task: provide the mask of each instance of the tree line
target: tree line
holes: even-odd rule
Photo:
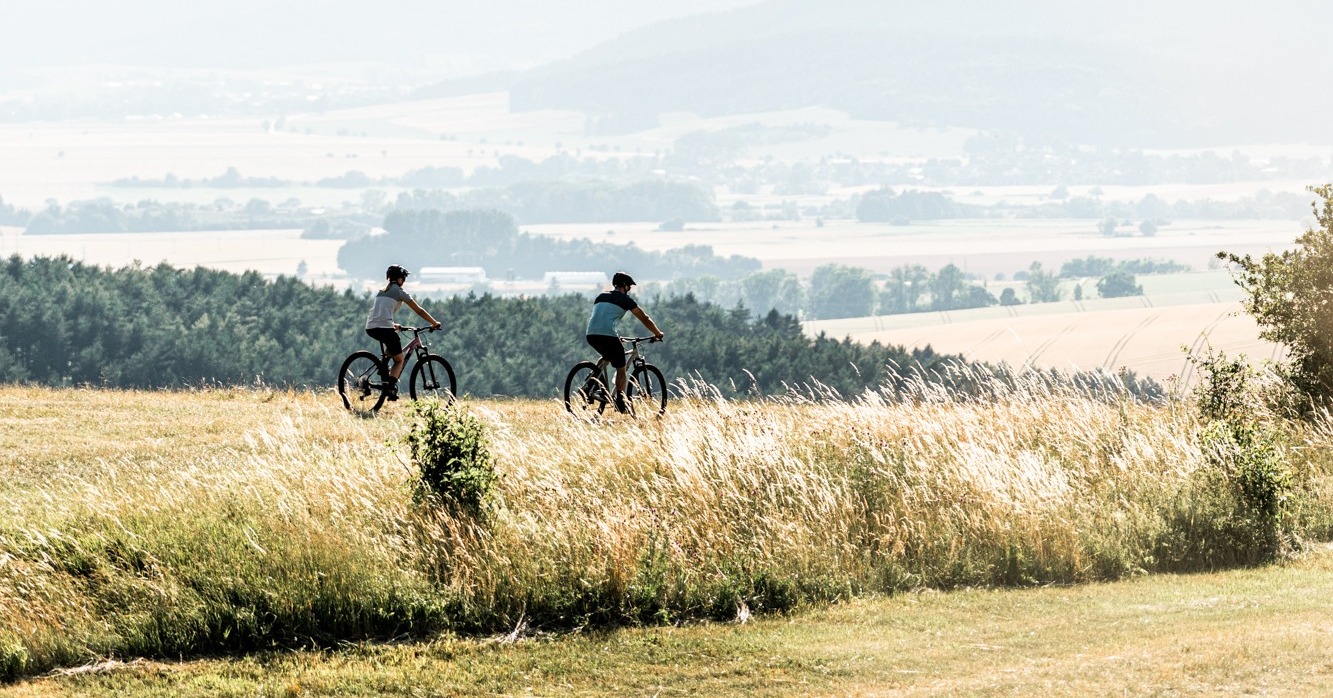
[[[934,312],[993,306],[1001,302],[982,285],[975,283],[957,265],[949,264],[933,273],[921,265],[903,265],[882,276],[863,268],[833,263],[815,268],[806,284],[794,273],[781,269],[757,271],[736,280],[705,276],[666,282],[649,282],[642,287],[644,292],[672,297],[691,295],[728,307],[739,304],[761,314],[770,309],[818,320],[920,312]]]
[[[1061,279],[1097,277],[1096,287],[1101,298],[1142,294],[1142,287],[1135,283],[1135,275],[1184,271],[1189,268],[1173,262],[1147,259],[1119,261],[1091,256],[1063,263],[1058,275],[1047,271],[1037,262],[1013,276],[1025,290],[1026,302],[1012,286],[1004,288],[999,297],[956,265],[948,264],[934,272],[919,264],[904,264],[882,275],[853,265],[827,264],[816,268],[804,284],[796,274],[782,269],[761,270],[730,280],[708,275],[665,282],[647,282],[641,289],[646,293],[670,297],[690,295],[727,307],[740,304],[761,315],[769,309],[810,319],[831,319],[926,312],[942,312],[1003,305],[1055,302],[1062,300]],[[1075,287],[1075,300],[1082,300],[1081,287]]]
[[[269,280],[254,272],[238,274],[201,268],[186,270],[164,264],[113,269],[84,265],[65,257],[23,259],[15,255],[0,266],[0,380],[7,382],[137,388],[262,384],[316,388],[331,387],[340,361],[351,351],[371,345],[363,330],[370,294],[311,287],[289,276]],[[670,379],[700,379],[730,394],[783,393],[789,386],[820,383],[846,396],[900,381],[915,367],[924,377],[943,375],[946,363],[962,360],[933,352],[805,335],[797,318],[773,311],[754,319],[744,307],[728,309],[687,297],[645,300],[646,307],[668,334],[668,340],[646,351]],[[447,357],[458,371],[460,392],[473,395],[556,396],[568,366],[592,355],[583,336],[591,299],[571,293],[556,297],[504,298],[488,295],[421,300],[444,324],[445,332],[427,337],[433,350]]]
[[[66,234],[284,228],[302,228],[315,237],[329,237],[332,230],[342,231],[339,237],[354,238],[367,234],[384,212],[430,208],[439,210],[488,209],[503,211],[525,224],[622,222],[713,221],[721,217],[710,193],[692,184],[650,179],[620,186],[607,181],[527,181],[500,188],[483,188],[454,192],[441,189],[416,189],[400,192],[392,202],[368,180],[345,179],[345,187],[367,189],[357,207],[336,214],[306,206],[292,196],[276,203],[255,197],[242,204],[221,196],[211,204],[146,201],[123,205],[108,198],[73,201],[65,205],[50,199],[44,208],[34,211],[7,205],[0,198],[0,224],[24,226],[27,234]],[[288,186],[289,182],[242,177],[231,167],[224,175],[195,183],[168,175],[166,180],[118,180],[117,186],[167,186],[233,189],[237,187]]]
[[[547,271],[601,271],[632,268],[637,276],[648,278],[670,278],[710,275],[734,279],[761,267],[757,259],[736,255],[725,257],[714,254],[710,246],[690,245],[663,252],[643,250],[633,245],[592,242],[586,239],[565,241],[519,231],[512,215],[498,210],[465,210],[445,211],[433,208],[392,211],[383,220],[384,234],[350,241],[338,251],[338,266],[358,278],[378,278],[388,264],[411,258],[420,266],[481,266],[491,278],[542,278]]]

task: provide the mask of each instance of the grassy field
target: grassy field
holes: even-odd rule
[[[0,674],[15,677],[102,662],[226,655],[236,659],[184,665],[137,663],[128,670],[14,686],[13,690],[257,693],[413,692],[426,671],[438,692],[566,693],[700,683],[726,693],[876,692],[876,686],[946,693],[1067,681],[1143,680],[1158,686],[1189,686],[1174,662],[1191,647],[1207,648],[1198,685],[1270,685],[1269,654],[1220,653],[1208,640],[1226,633],[1261,640],[1276,631],[1269,609],[1291,609],[1292,632],[1321,633],[1328,607],[1274,587],[1306,584],[1327,569],[1327,559],[1270,571],[1134,582],[1100,603],[1098,587],[1061,586],[1266,560],[1272,549],[1250,533],[1229,464],[1248,456],[1180,404],[1152,406],[1021,381],[984,402],[957,401],[919,385],[906,400],[726,402],[701,391],[673,404],[665,420],[566,420],[555,401],[484,401],[464,406],[485,425],[500,485],[481,517],[425,505],[412,495],[413,469],[403,439],[414,421],[406,404],[393,404],[376,420],[343,414],[332,395],[254,389],[164,393],[2,388],[0,399]],[[1333,534],[1333,463],[1327,462],[1329,424],[1268,426],[1290,479],[1289,523],[1310,545]],[[1046,585],[1042,592],[934,594],[924,590]],[[1282,644],[1284,672],[1323,659]],[[1197,626],[1197,643],[1170,644],[1184,619]],[[754,626],[694,626],[700,620],[731,621],[752,613]],[[1019,608],[1060,608],[1040,627]],[[1077,672],[1079,656],[1101,657],[1099,672]],[[516,646],[476,639],[505,635],[533,639]],[[291,653],[283,650],[342,646],[344,651]],[[1026,675],[994,673],[1000,667],[1028,667]],[[651,629],[605,634],[627,624]]]
[[[1292,563],[1262,569],[1205,574],[1148,576],[1118,583],[1016,590],[967,590],[860,599],[821,609],[747,621],[555,635],[533,633],[474,639],[445,635],[424,642],[350,646],[332,651],[301,651],[186,662],[106,662],[0,688],[0,695],[22,698],[45,696],[349,696],[492,695],[943,696],[1234,695],[1307,696],[1324,694],[1333,664],[1333,645],[1327,637],[1333,618],[1333,553],[1324,548]]]

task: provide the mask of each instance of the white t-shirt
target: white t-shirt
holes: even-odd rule
[[[396,284],[390,284],[387,288],[378,292],[374,298],[364,329],[383,328],[393,329],[394,325],[393,315],[404,302],[411,300],[411,296]]]

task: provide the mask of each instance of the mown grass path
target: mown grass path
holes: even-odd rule
[[[1150,576],[1118,583],[1018,590],[973,590],[861,600],[831,608],[735,624],[709,624],[555,636],[473,639],[446,637],[423,643],[350,647],[338,651],[275,653],[232,659],[179,663],[141,662],[69,672],[12,685],[0,691],[6,697],[85,695],[174,696],[355,696],[516,695],[659,696],[684,695],[1077,696],[1220,695],[1327,696],[1333,683],[1333,551],[1323,548],[1298,561],[1279,566],[1211,574]]]

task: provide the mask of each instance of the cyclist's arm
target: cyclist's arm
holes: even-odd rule
[[[427,321],[434,329],[440,329],[440,323],[433,318],[429,313],[413,300],[409,299],[405,303],[423,319]]]
[[[641,307],[635,307],[631,312],[635,315],[652,334],[659,340],[663,338],[664,333],[658,329],[654,322]]]

